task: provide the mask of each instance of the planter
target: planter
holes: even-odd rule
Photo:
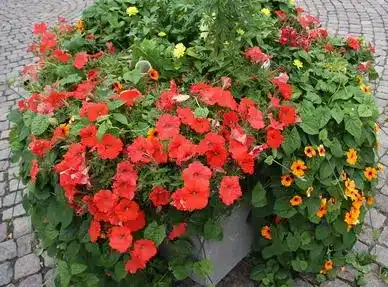
[[[221,225],[223,229],[223,240],[219,242],[211,240],[205,240],[199,237],[193,238],[194,250],[193,254],[199,259],[209,259],[213,264],[213,274],[205,279],[192,275],[191,278],[198,283],[205,286],[214,285],[221,281],[242,259],[248,255],[251,249],[253,238],[252,228],[247,221],[250,209],[247,205],[240,205],[234,209],[231,215],[221,220]]]

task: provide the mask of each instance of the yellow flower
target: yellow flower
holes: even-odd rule
[[[265,238],[269,240],[273,239],[272,238],[271,233],[270,234],[271,228],[268,226],[264,226],[261,230],[261,235]]]
[[[324,157],[326,153],[326,151],[323,145],[322,144],[320,145],[319,146],[317,150],[318,150],[318,153],[320,157]]]
[[[293,65],[297,67],[299,69],[303,68],[303,61],[302,63],[299,59],[295,59],[293,62]]]
[[[375,131],[377,135],[379,133],[381,129],[378,123],[375,123]]]
[[[365,93],[369,95],[371,94],[371,88],[368,86],[364,84],[362,84],[361,86],[360,84],[360,89]]]
[[[78,20],[77,20],[75,24],[76,30],[81,32],[85,30],[84,21],[80,19]]]
[[[296,4],[295,3],[295,0],[289,0],[289,4],[292,5]]]
[[[378,172],[383,172],[385,168],[381,163],[378,163],[376,168]]]
[[[332,260],[326,260],[320,272],[322,274],[327,274],[329,270],[330,272],[331,268],[332,270],[334,265],[332,261]]]
[[[299,177],[303,176],[304,174],[304,170],[308,169],[307,168],[307,167],[303,161],[301,160],[297,160],[293,162],[291,166],[291,171],[292,169],[293,174]]]
[[[291,175],[292,174],[286,174],[281,177],[281,184],[286,187],[290,187],[292,184],[294,180]]]
[[[346,178],[345,185],[345,186],[347,189],[354,190],[356,189],[356,186],[354,180],[352,180],[348,178],[347,180]]]
[[[364,171],[364,175],[365,177],[368,181],[372,181],[372,180],[377,178],[377,170],[374,168],[370,167],[366,167]]]
[[[311,158],[315,156],[316,156],[316,152],[313,146],[306,146],[304,150],[304,152],[307,157]]]
[[[308,187],[308,189],[306,191],[307,198],[308,197],[310,197],[312,192],[314,191],[314,187],[312,186]]]
[[[129,7],[128,7],[126,11],[129,16],[133,16],[139,13],[139,11],[137,7],[133,6]]]
[[[356,76],[356,80],[359,84],[363,84],[363,77],[359,75]]]
[[[371,196],[367,198],[367,204],[368,206],[372,206],[374,203],[374,198],[375,197]]]
[[[158,36],[161,37],[165,37],[167,34],[164,32],[162,31],[158,33]]]
[[[261,9],[261,13],[266,16],[269,16],[271,13],[270,9],[266,8],[262,8],[264,9]]]
[[[355,149],[351,148],[346,153],[347,159],[347,163],[351,165],[355,165],[357,161],[357,151]]]
[[[321,204],[319,209],[316,213],[316,215],[320,218],[324,217],[327,213],[327,199],[323,198],[322,200],[321,198]]]
[[[178,43],[175,47],[173,53],[174,57],[176,58],[180,58],[184,56],[185,54],[186,48],[184,44],[182,43]]]
[[[302,204],[303,202],[302,197],[298,195],[297,195],[293,197],[290,201],[291,206],[298,206]]]
[[[238,29],[236,30],[237,34],[242,35],[246,34],[245,33],[245,31],[244,30],[240,28],[241,29]]]

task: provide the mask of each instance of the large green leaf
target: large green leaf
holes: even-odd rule
[[[356,140],[359,140],[361,136],[362,130],[362,123],[356,113],[353,113],[349,115],[345,115],[344,122],[345,120],[345,128],[350,134],[354,136]]]
[[[252,191],[252,200],[251,202],[254,207],[262,207],[266,205],[267,204],[266,191],[260,182],[258,181],[254,187]]]
[[[210,219],[205,223],[204,228],[204,238],[208,240],[214,240],[221,241],[223,237],[223,231],[221,225],[220,226],[219,222],[216,222],[212,219]]]
[[[144,231],[144,238],[149,239],[154,241],[157,246],[160,245],[166,236],[166,226],[164,225],[158,225],[156,221],[153,221],[148,225]]]
[[[71,273],[68,266],[66,262],[61,260],[58,260],[57,269],[58,267],[58,273],[61,285],[63,287],[69,286],[71,277]]]
[[[335,105],[334,108],[331,109],[331,115],[337,123],[338,124],[339,124],[343,121],[344,115],[344,113],[342,109],[337,105]]]
[[[275,201],[274,210],[276,214],[284,218],[289,218],[295,215],[297,212],[296,208],[292,207],[289,201],[291,199],[287,197],[283,197],[285,198],[280,198]]]
[[[297,129],[298,128],[294,127],[290,130],[288,130],[284,132],[284,140],[282,144],[282,147],[285,153],[288,155],[292,154],[295,151],[300,148],[301,144],[301,140]]]
[[[50,125],[49,117],[46,115],[38,115],[34,117],[31,124],[31,131],[34,135],[38,136],[42,134],[47,130]]]
[[[193,264],[193,270],[196,275],[201,277],[204,278],[211,275],[213,271],[213,269],[211,261],[208,259],[205,259],[198,261]]]

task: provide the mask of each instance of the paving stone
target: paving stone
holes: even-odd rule
[[[386,225],[383,230],[379,237],[379,243],[383,244],[384,245],[388,246],[388,228]]]
[[[343,268],[338,268],[337,272],[337,276],[342,279],[350,282],[354,282],[358,274],[358,271],[351,266],[346,266]]]
[[[22,281],[20,282],[19,287],[41,287],[42,285],[42,275],[40,274],[35,274],[33,275],[28,277]]]
[[[23,236],[17,239],[17,256],[20,257],[21,257],[32,252],[32,249],[35,241],[35,237],[33,233],[31,233]]]
[[[385,287],[388,285],[382,281],[376,274],[372,273],[367,273],[364,278],[366,283],[364,286],[365,287]]]
[[[386,218],[385,216],[374,208],[372,208],[366,213],[365,218],[365,223],[373,227],[374,228],[381,228],[384,224],[384,222]]]
[[[1,243],[0,244],[0,262],[11,259],[15,258],[17,254],[16,249],[16,245],[14,240],[9,240]]]
[[[54,267],[55,265],[55,260],[54,258],[49,256],[46,251],[44,252],[43,252],[41,256],[42,256],[44,262],[44,266],[47,267]]]
[[[11,282],[13,274],[13,271],[11,262],[5,262],[1,264],[0,265],[0,286],[6,285],[7,284]]]
[[[6,188],[5,189],[6,185],[6,182],[0,182],[0,196],[3,196],[5,194]],[[2,173],[1,173],[2,175],[4,174]]]
[[[382,264],[387,267],[388,267],[388,248],[377,244],[374,248],[373,246],[371,253],[375,255],[376,255],[376,261],[381,264]]]
[[[374,240],[373,239],[373,230],[370,226],[366,225],[365,224],[362,228],[362,230],[358,237],[359,240],[368,245],[370,245],[372,244]]]
[[[324,282],[324,283],[319,286],[321,287],[352,287],[349,284],[337,278],[333,281]]]
[[[357,253],[363,253],[368,252],[368,248],[370,248],[365,244],[360,241],[357,241],[352,250]]]
[[[26,255],[23,257],[17,259],[15,263],[15,274],[14,276],[16,280],[21,278],[35,273],[39,271],[41,267],[39,257],[33,253]]]
[[[22,200],[22,192],[20,191],[16,192],[14,192],[5,196],[4,195],[3,202],[3,207],[7,207],[15,205],[21,202]]]
[[[4,241],[7,237],[7,224],[5,223],[0,223],[0,242]]]
[[[56,269],[52,269],[48,270],[44,277],[44,286],[47,287],[55,287],[55,283],[54,282],[57,275]]]
[[[26,217],[22,217],[14,219],[13,224],[13,234],[14,238],[17,238],[21,236],[32,232],[32,228],[31,217],[29,216],[24,216]]]
[[[12,208],[9,208],[3,211],[3,220],[8,220],[14,217],[17,217],[25,214],[26,212],[22,205],[23,204],[19,204]]]
[[[388,213],[388,196],[386,196],[382,194],[376,194],[375,199],[376,208],[380,211],[386,213]]]

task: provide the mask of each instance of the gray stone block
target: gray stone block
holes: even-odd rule
[[[357,253],[364,253],[368,252],[368,248],[370,248],[365,244],[360,241],[357,241],[355,245],[354,245],[352,250]]]
[[[372,273],[368,273],[364,278],[366,283],[364,286],[365,287],[385,287],[388,285],[382,281],[376,274]]]
[[[358,239],[368,245],[371,245],[374,240],[373,239],[373,229],[367,225],[364,225],[361,232],[358,237]]]
[[[8,220],[12,218],[20,216],[25,214],[26,212],[22,205],[23,204],[19,204],[15,206],[15,207],[7,209],[3,211],[3,220]]]
[[[382,194],[376,194],[375,199],[376,208],[380,211],[386,213],[388,213],[388,196],[386,196]]]
[[[16,249],[16,245],[14,240],[10,240],[0,243],[0,262],[11,259],[15,258],[17,254]]]
[[[208,258],[213,264],[213,273],[209,279],[200,278],[193,275],[192,279],[198,283],[206,286],[210,284],[216,284],[224,278],[242,259],[248,255],[251,250],[251,246],[253,238],[252,230],[251,226],[247,223],[247,219],[250,209],[243,205],[234,209],[231,215],[221,220],[221,225],[223,229],[223,239],[221,242],[213,241],[209,241],[197,238],[193,238],[194,248],[194,254],[199,254],[199,259]],[[203,249],[201,249],[201,243],[203,240]]]
[[[372,254],[376,255],[376,261],[381,264],[385,266],[386,267],[388,267],[388,248],[380,245],[376,245],[373,249],[372,247]]]
[[[21,278],[35,273],[39,271],[41,267],[40,265],[40,261],[38,256],[32,253],[18,259],[15,263],[15,274],[14,276],[16,280]]]
[[[351,266],[345,266],[342,268],[338,268],[337,272],[337,276],[342,279],[350,282],[354,282],[358,274],[358,271]]]
[[[337,278],[333,281],[324,282],[324,283],[319,286],[321,287],[350,287],[352,286],[347,283]]]
[[[0,242],[4,241],[7,237],[7,224],[5,223],[1,223],[0,226]]]
[[[31,233],[23,236],[17,239],[17,253],[18,257],[21,257],[32,252],[33,247],[35,242],[35,237],[33,233]]]
[[[388,246],[388,228],[387,226],[383,229],[382,233],[381,233],[378,241],[382,244]]]
[[[52,269],[48,270],[44,277],[44,286],[47,287],[55,287],[55,283],[54,282],[57,275],[56,269]]]
[[[12,264],[9,262],[5,262],[1,264],[0,265],[0,286],[3,286],[11,282],[13,274]]]
[[[384,224],[384,222],[386,218],[385,216],[374,208],[372,208],[366,213],[365,218],[365,223],[373,227],[374,228],[381,228]]]
[[[19,287],[41,287],[42,285],[42,275],[40,274],[35,274],[33,275],[28,277],[22,281],[20,282]]]
[[[6,207],[12,206],[17,204],[21,202],[22,200],[22,193],[21,191],[17,191],[9,194],[5,196],[4,195],[3,202],[3,206]]]
[[[22,217],[14,219],[13,224],[13,234],[14,238],[17,238],[21,236],[32,232],[32,228],[31,217],[29,216],[24,216],[26,217]]]

